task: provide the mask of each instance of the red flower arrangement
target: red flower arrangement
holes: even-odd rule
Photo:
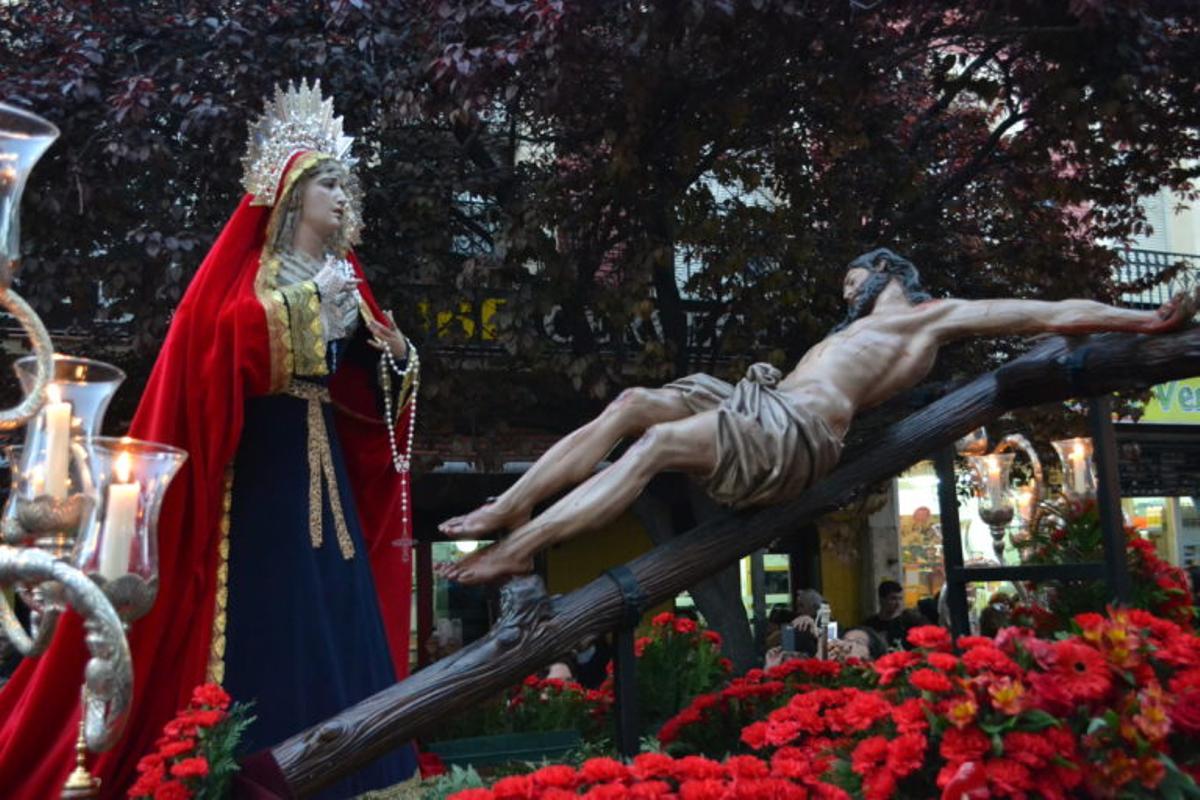
[[[163,733],[156,742],[156,750],[139,761],[137,767],[139,777],[129,789],[128,797],[137,800],[215,800],[226,796],[229,782],[238,767],[234,758],[234,752],[242,733],[253,720],[249,715],[249,704],[234,703],[221,687],[215,684],[204,684],[194,689],[188,707],[164,726]]]
[[[664,726],[659,737],[674,753],[643,753],[629,767],[610,760],[592,760],[578,770],[557,765],[453,796],[457,800],[504,798],[740,798],[863,797],[875,800],[891,798],[1078,797],[1200,797],[1194,778],[1200,771],[1200,638],[1176,623],[1139,610],[1107,610],[1105,614],[1082,614],[1072,622],[1077,633],[1054,640],[1038,639],[1025,629],[1007,629],[995,640],[963,636],[955,654],[935,630],[913,630],[909,642],[935,646],[891,654],[871,664],[840,665],[800,659],[767,671],[753,670],[718,691],[699,696]],[[726,756],[716,761],[697,753]]]
[[[1158,558],[1154,543],[1142,536],[1137,519],[1126,528],[1126,556],[1132,581],[1132,606],[1150,611],[1163,621],[1170,621],[1189,629],[1193,627],[1194,612],[1189,581],[1184,571]],[[1103,541],[1096,501],[1064,501],[1045,504],[1046,511],[1035,530],[1031,531],[1025,554],[1026,562],[1036,564],[1056,564],[1104,560]],[[1019,606],[1013,611],[1013,621],[1047,636],[1069,627],[1072,619],[1081,613],[1102,611],[1109,600],[1107,584],[1095,581],[1052,582],[1034,586],[1039,597],[1037,601]]]

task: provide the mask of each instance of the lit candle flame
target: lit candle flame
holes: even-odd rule
[[[62,392],[61,387],[53,383],[49,383],[46,388],[46,397],[48,403],[56,404],[62,402]]]
[[[114,464],[114,472],[119,483],[129,483],[132,470],[132,461],[129,452],[122,452],[117,458]]]
[[[1085,451],[1082,442],[1077,439],[1074,444],[1073,451],[1071,457],[1072,460],[1082,460],[1085,456]]]

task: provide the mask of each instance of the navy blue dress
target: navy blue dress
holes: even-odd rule
[[[273,746],[394,683],[396,679],[351,488],[329,405],[322,404],[344,515],[356,551],[352,559],[344,559],[336,536],[328,490],[324,491],[323,543],[314,549],[309,536],[308,496],[307,401],[287,395],[272,395],[247,401],[243,433],[235,460],[232,493],[224,687],[235,700],[254,700],[256,720],[245,736],[246,753]],[[400,783],[413,775],[416,761],[412,746],[404,746],[317,795],[321,798],[344,798]]]

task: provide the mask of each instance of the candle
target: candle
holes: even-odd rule
[[[986,461],[987,461],[988,475],[987,482],[990,502],[993,508],[997,508],[1002,505],[1001,468],[999,461],[995,455],[988,455]]]
[[[136,530],[140,484],[130,480],[131,460],[128,453],[120,453],[114,465],[114,473],[117,480],[108,487],[106,514],[101,536],[101,548],[98,571],[105,580],[115,580],[128,572],[130,547]]]
[[[45,493],[55,500],[65,499],[67,492],[67,473],[69,453],[71,422],[71,404],[61,400],[61,389],[52,383],[47,388],[47,403],[43,411],[45,421],[46,437]]]
[[[1076,440],[1069,456],[1071,466],[1073,493],[1078,494],[1084,494],[1087,490],[1087,456],[1081,441]]]

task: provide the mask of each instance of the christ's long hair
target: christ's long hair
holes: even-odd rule
[[[871,273],[848,310],[846,317],[832,329],[831,333],[841,331],[860,318],[870,313],[879,295],[893,279],[899,283],[907,299],[915,304],[932,299],[922,286],[918,270],[913,263],[886,248],[879,248],[857,257],[847,265],[846,270],[863,269]]]

